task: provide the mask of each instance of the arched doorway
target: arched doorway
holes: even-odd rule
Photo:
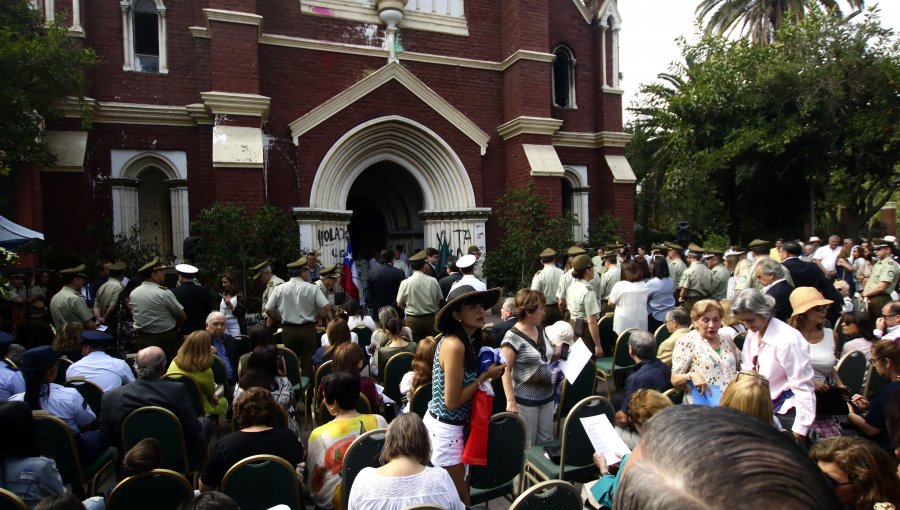
[[[423,208],[422,192],[418,184],[409,172],[399,164],[388,161],[382,161],[371,166],[362,172],[353,183],[348,194],[347,209],[353,211],[349,227],[351,239],[355,251],[368,257],[385,248],[392,249],[399,245],[403,246],[406,253],[422,248],[423,224],[418,214]]]
[[[141,171],[138,177],[139,228],[142,242],[155,244],[159,246],[164,254],[172,254],[171,211],[169,192],[166,175],[157,167],[148,167]]]

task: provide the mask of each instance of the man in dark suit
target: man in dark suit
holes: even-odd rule
[[[111,446],[117,447],[122,458],[125,454],[120,443],[121,435],[121,427],[125,419],[132,411],[144,406],[157,406],[165,408],[174,413],[181,423],[191,469],[200,469],[204,461],[213,426],[212,422],[205,417],[198,418],[195,414],[189,397],[183,383],[159,380],[167,366],[165,354],[159,347],[151,346],[139,351],[134,362],[138,377],[136,381],[105,393],[102,398],[99,423],[101,439]]]
[[[455,263],[457,259],[452,258],[448,265],[447,270],[449,274],[439,279],[439,283],[443,297],[442,307],[446,300],[451,288],[454,283],[462,278],[462,275]]]
[[[393,258],[393,252],[386,250],[382,250],[379,257],[381,265],[369,272],[368,280],[369,290],[368,300],[371,300],[373,319],[378,321],[378,310],[385,306],[392,306],[398,310],[398,313],[402,313],[396,305],[395,300],[401,283],[406,277],[404,271],[391,265]]]
[[[816,264],[804,261],[799,258],[802,250],[800,244],[794,241],[788,241],[783,244],[779,253],[783,266],[790,272],[795,288],[802,287],[814,287],[826,298],[834,302],[828,307],[827,318],[833,326],[841,314],[843,298],[833,285]]]
[[[494,341],[495,347],[499,347],[506,333],[516,324],[517,320],[515,316],[515,298],[506,298],[501,308],[501,316],[502,322],[494,325],[490,331],[490,335]]]
[[[198,269],[192,265],[184,264],[179,264],[175,266],[179,275],[177,287],[172,291],[178,301],[183,307],[187,318],[181,328],[181,334],[185,336],[192,332],[203,329],[206,318],[211,310],[211,303],[209,291],[204,287],[198,284],[195,279]]]

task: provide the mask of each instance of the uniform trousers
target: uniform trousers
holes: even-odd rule
[[[542,321],[542,326],[546,327],[553,324],[558,321],[563,320],[563,317],[560,311],[558,303],[554,303],[550,304],[547,304],[545,308],[545,313],[544,317]]]
[[[161,333],[148,333],[137,331],[137,339],[136,344],[139,350],[151,346],[158,346],[163,350],[166,356],[167,362],[171,362],[175,357],[180,346],[182,338],[177,327],[167,332]]]
[[[869,298],[868,309],[868,313],[873,323],[882,317],[882,310],[884,306],[891,301],[890,294],[883,293]]]
[[[313,373],[312,358],[318,347],[319,342],[317,337],[315,323],[311,322],[303,324],[282,324],[282,338],[285,346],[292,351],[298,356],[301,368],[302,375],[309,377],[313,377]]]
[[[412,331],[413,339],[415,343],[428,336],[433,336],[435,333],[434,327],[435,317],[435,313],[415,316],[407,315],[405,318],[405,324]]]

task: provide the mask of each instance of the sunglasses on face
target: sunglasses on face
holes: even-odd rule
[[[852,481],[841,482],[833,477],[827,473],[822,473],[825,475],[826,479],[831,487],[835,489],[838,487],[843,486],[852,485]]]

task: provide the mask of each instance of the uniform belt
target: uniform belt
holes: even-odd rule
[[[442,423],[457,426],[465,426],[469,423],[464,420],[454,420],[446,418],[441,417],[436,415],[431,411],[429,409],[429,414],[438,421]]]
[[[314,323],[313,322],[309,322],[300,324],[283,322],[282,325],[284,326],[288,326],[297,327],[309,325],[314,325]]]

